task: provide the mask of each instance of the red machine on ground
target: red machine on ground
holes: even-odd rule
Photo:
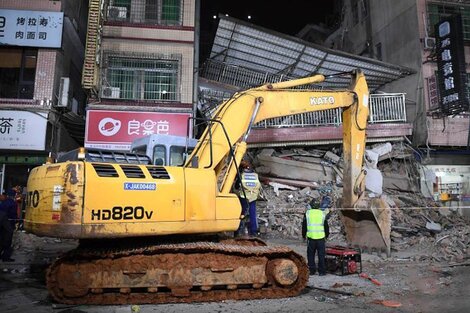
[[[353,274],[362,272],[362,264],[360,251],[356,249],[348,248],[339,246],[326,247],[326,262],[327,270],[332,273],[339,275]]]

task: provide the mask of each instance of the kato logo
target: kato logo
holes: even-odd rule
[[[142,220],[144,219],[148,220],[152,219],[153,211],[147,211],[144,207],[140,206],[133,207],[129,206],[124,207],[116,206],[111,209],[91,209],[91,220],[93,221],[98,220],[96,221],[115,220]]]
[[[310,97],[310,104],[313,105],[319,105],[330,104],[334,104],[335,102],[335,98],[332,96],[326,96],[322,97]]]

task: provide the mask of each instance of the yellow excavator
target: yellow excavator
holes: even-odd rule
[[[78,239],[78,247],[57,259],[47,270],[47,289],[55,301],[70,304],[107,304],[188,302],[236,299],[277,298],[298,295],[306,286],[308,279],[308,268],[304,258],[288,247],[271,246],[256,238],[235,239],[232,232],[238,229],[242,217],[240,201],[231,191],[241,161],[247,149],[246,140],[253,125],[265,119],[301,113],[339,108],[343,108],[344,187],[342,216],[350,243],[362,246],[389,247],[389,238],[390,218],[383,214],[384,204],[363,200],[364,181],[363,161],[365,146],[369,92],[364,74],[358,70],[343,74],[351,77],[350,88],[341,90],[318,90],[314,84],[324,82],[325,77],[321,75],[265,85],[236,93],[232,98],[221,104],[213,115],[195,148],[183,166],[159,166],[146,163],[144,158],[120,158],[120,162],[97,158],[87,159],[85,151],[79,151],[76,160],[45,164],[31,170],[27,186],[28,194],[25,228],[28,232],[41,236]]]

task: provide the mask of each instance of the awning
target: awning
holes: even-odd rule
[[[239,66],[261,72],[273,74],[285,74],[292,78],[306,77],[315,74],[322,74],[326,76],[343,72],[349,72],[358,68],[364,72],[371,92],[388,83],[416,72],[412,69],[360,56],[326,48],[306,41],[261,27],[230,17],[219,15],[220,20],[209,59],[228,64]],[[349,85],[350,77],[345,76],[340,77],[336,76],[319,85],[326,87],[345,88]]]

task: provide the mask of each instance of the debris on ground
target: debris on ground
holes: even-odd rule
[[[369,181],[370,186],[368,192],[382,193],[392,211],[391,239],[392,251],[405,251],[413,248],[414,252],[410,259],[419,261],[426,260],[432,261],[463,262],[470,259],[470,223],[455,208],[443,207],[442,203],[433,198],[426,197],[420,192],[418,162],[413,159],[413,150],[401,144],[377,144],[368,151],[370,167],[381,171],[381,175],[376,180]],[[311,199],[327,195],[332,196],[333,202],[329,219],[330,233],[329,242],[346,245],[344,229],[337,208],[341,208],[342,178],[341,150],[333,146],[324,150],[300,148],[284,149],[262,149],[250,155],[263,184],[262,196],[257,205],[263,231],[266,236],[295,239],[301,239],[301,224],[307,205]]]

